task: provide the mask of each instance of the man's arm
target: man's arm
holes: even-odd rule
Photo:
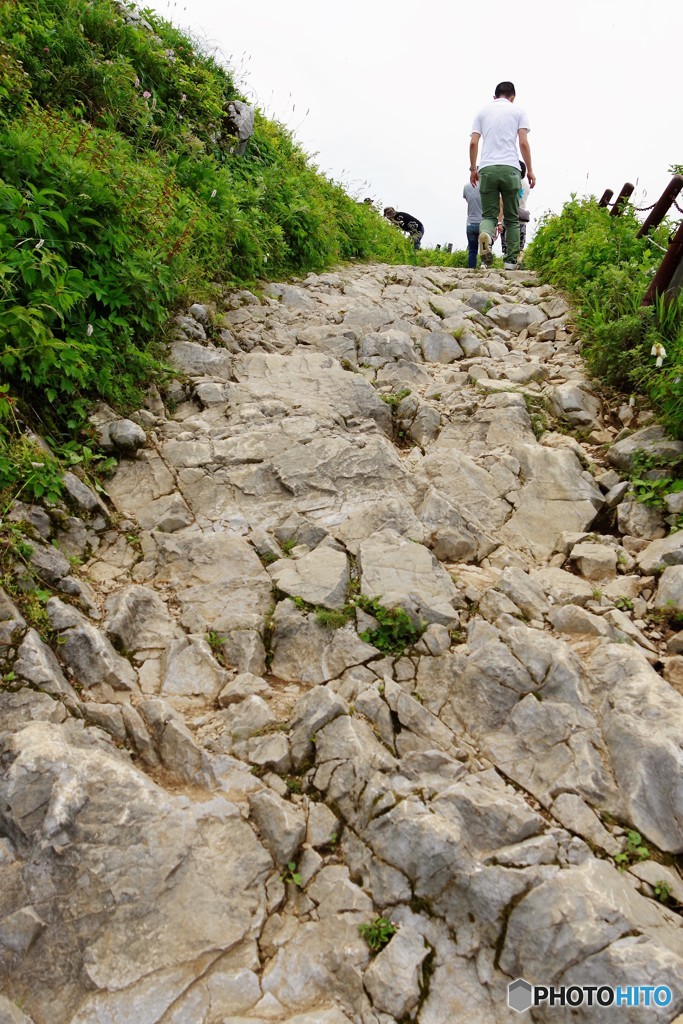
[[[473,186],[477,185],[479,178],[477,167],[477,162],[480,134],[476,132],[472,132],[469,149],[470,169],[470,182]]]
[[[519,146],[522,156],[527,168],[527,176],[530,188],[534,187],[536,183],[536,179],[532,167],[532,161],[531,152],[528,140],[528,129],[519,129],[518,134]]]

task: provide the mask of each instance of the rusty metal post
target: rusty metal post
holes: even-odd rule
[[[652,280],[642,301],[642,305],[651,305],[656,297],[669,292],[672,298],[683,286],[683,221],[679,226],[655,275]]]
[[[683,175],[674,175],[657,202],[637,233],[637,237],[640,238],[648,234],[651,229],[659,225],[683,187]]]
[[[613,190],[609,189],[606,189],[598,203],[598,207],[607,207],[613,195]]]
[[[636,187],[630,182],[625,182],[611,209],[611,216],[620,216],[625,208],[627,200],[631,195]]]

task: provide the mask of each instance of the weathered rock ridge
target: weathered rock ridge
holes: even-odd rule
[[[51,591],[42,631],[0,590],[0,897],[1,1020],[13,1024],[421,1024],[508,1022],[507,983],[669,985],[672,1004],[648,1011],[651,1020],[669,1024],[683,1009],[683,785],[683,635],[673,628],[683,609],[683,531],[666,533],[681,510],[672,492],[664,514],[635,502],[627,479],[636,451],[679,456],[683,446],[664,437],[646,410],[625,409],[628,433],[585,375],[568,305],[530,274],[370,265],[220,298],[215,309],[195,305],[179,319],[170,354],[182,376],[127,422],[101,407],[92,418],[104,445],[122,454],[105,503],[71,474],[68,515],[16,504],[10,516],[32,530],[31,572]],[[375,956],[358,929],[382,915],[396,932]],[[532,1012],[535,1021],[598,1020],[589,1008]],[[640,1020],[644,1010],[601,1011],[600,1020]]]

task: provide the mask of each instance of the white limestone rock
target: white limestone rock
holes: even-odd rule
[[[166,605],[156,592],[150,588],[133,584],[117,591],[108,598],[105,605],[107,615],[103,624],[104,631],[124,649],[130,652],[147,649],[165,648],[170,641],[180,637],[181,632]]]
[[[683,442],[670,439],[661,426],[648,426],[633,433],[612,445],[607,454],[608,461],[618,469],[627,472],[632,469],[635,456],[639,452],[675,460],[680,458],[683,453]]]
[[[586,579],[598,582],[614,580],[617,572],[617,553],[613,547],[588,541],[575,544],[570,553],[570,560],[574,562],[580,574]]]
[[[231,533],[212,534],[154,535],[153,540],[157,556],[155,577],[158,582],[168,585],[175,594],[182,608],[181,623],[195,633],[203,633],[213,630],[219,633],[227,633],[235,629],[260,629],[271,602],[271,581],[253,549],[243,538]]]
[[[666,533],[664,518],[660,510],[645,505],[641,502],[624,500],[618,505],[617,514],[617,524],[621,534],[636,537],[640,537],[652,540],[664,537]]]
[[[40,916],[49,926],[40,941],[29,948],[13,967],[12,991],[25,993],[24,1007],[32,1017],[62,1024],[121,1018],[121,1013],[158,1017],[190,984],[197,970],[189,965],[209,963],[219,950],[226,953],[251,933],[252,922],[264,920],[264,881],[273,864],[233,805],[221,795],[206,803],[168,794],[133,766],[112,747],[94,742],[72,722],[62,726],[34,723],[16,734],[6,745],[6,770],[0,782],[7,821],[23,840],[12,890],[41,888]],[[77,917],[63,912],[64,892],[80,891],[82,912]],[[46,887],[44,878],[52,876],[54,884]],[[60,941],[50,940],[55,929]],[[64,957],[65,944],[73,953]]]
[[[485,315],[497,325],[514,333],[518,333],[536,323],[541,323],[547,319],[546,315],[537,307],[523,303],[503,303],[493,306]]]
[[[374,534],[361,543],[358,556],[361,575],[361,590],[364,595],[376,599],[387,608],[401,607],[416,619],[448,625],[456,620],[456,607],[462,606],[462,600],[449,575],[426,548],[403,537],[393,530],[385,529]]]
[[[350,578],[348,562],[344,551],[323,542],[314,550],[298,558],[282,559],[267,568],[270,575],[280,590],[292,597],[300,597],[309,604],[332,609],[340,609],[345,605]]]
[[[575,604],[583,606],[592,599],[594,588],[591,584],[577,576],[558,567],[547,566],[536,570],[532,573],[532,577],[538,582],[553,605],[558,606],[569,604]]]
[[[680,853],[683,849],[683,749],[680,726],[683,709],[683,697],[664,681],[632,647],[609,645],[597,649],[589,662],[589,669],[604,694],[601,719],[602,733],[610,755],[613,771],[618,784],[625,819],[660,848],[670,853]]]
[[[396,1019],[402,1019],[407,1015],[411,1015],[418,1005],[422,983],[422,965],[429,953],[429,949],[422,935],[407,927],[402,927],[391,939],[387,946],[376,956],[364,975],[364,984],[376,1009],[386,1012]]]
[[[583,382],[569,381],[556,387],[553,391],[550,399],[553,412],[559,418],[564,419],[577,426],[595,427],[599,426],[602,404],[599,399],[590,392],[588,385]]]
[[[504,543],[517,548],[524,545],[538,559],[547,558],[553,551],[561,532],[586,530],[603,504],[602,494],[590,475],[585,473],[575,455],[568,450],[555,450],[535,445],[518,445],[513,448],[513,454],[520,462],[522,483],[514,511],[500,530],[500,537]]]
[[[665,611],[678,612],[683,611],[683,565],[676,565],[665,568],[659,580],[654,602],[655,608]]]
[[[334,630],[319,625],[313,617],[299,612],[291,601],[287,600],[278,604],[272,619],[273,632],[271,646],[273,654],[271,669],[275,676],[310,687],[338,678],[351,666],[364,664],[378,653],[375,648],[361,640],[351,625]]]

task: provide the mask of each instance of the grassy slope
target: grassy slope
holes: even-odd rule
[[[375,211],[352,200],[340,185],[319,174],[283,127],[257,114],[255,132],[243,157],[234,156],[225,115],[227,102],[240,96],[229,72],[168,23],[146,11],[152,29],[125,21],[126,7],[107,0],[15,0],[0,7],[0,491],[37,496],[47,477],[58,487],[51,465],[39,474],[29,468],[36,455],[21,426],[31,423],[74,458],[82,457],[82,426],[90,400],[100,397],[124,410],[140,402],[141,388],[161,372],[156,349],[172,310],[185,298],[206,296],[210,282],[240,283],[322,269],[345,259],[411,263],[412,247]]]

